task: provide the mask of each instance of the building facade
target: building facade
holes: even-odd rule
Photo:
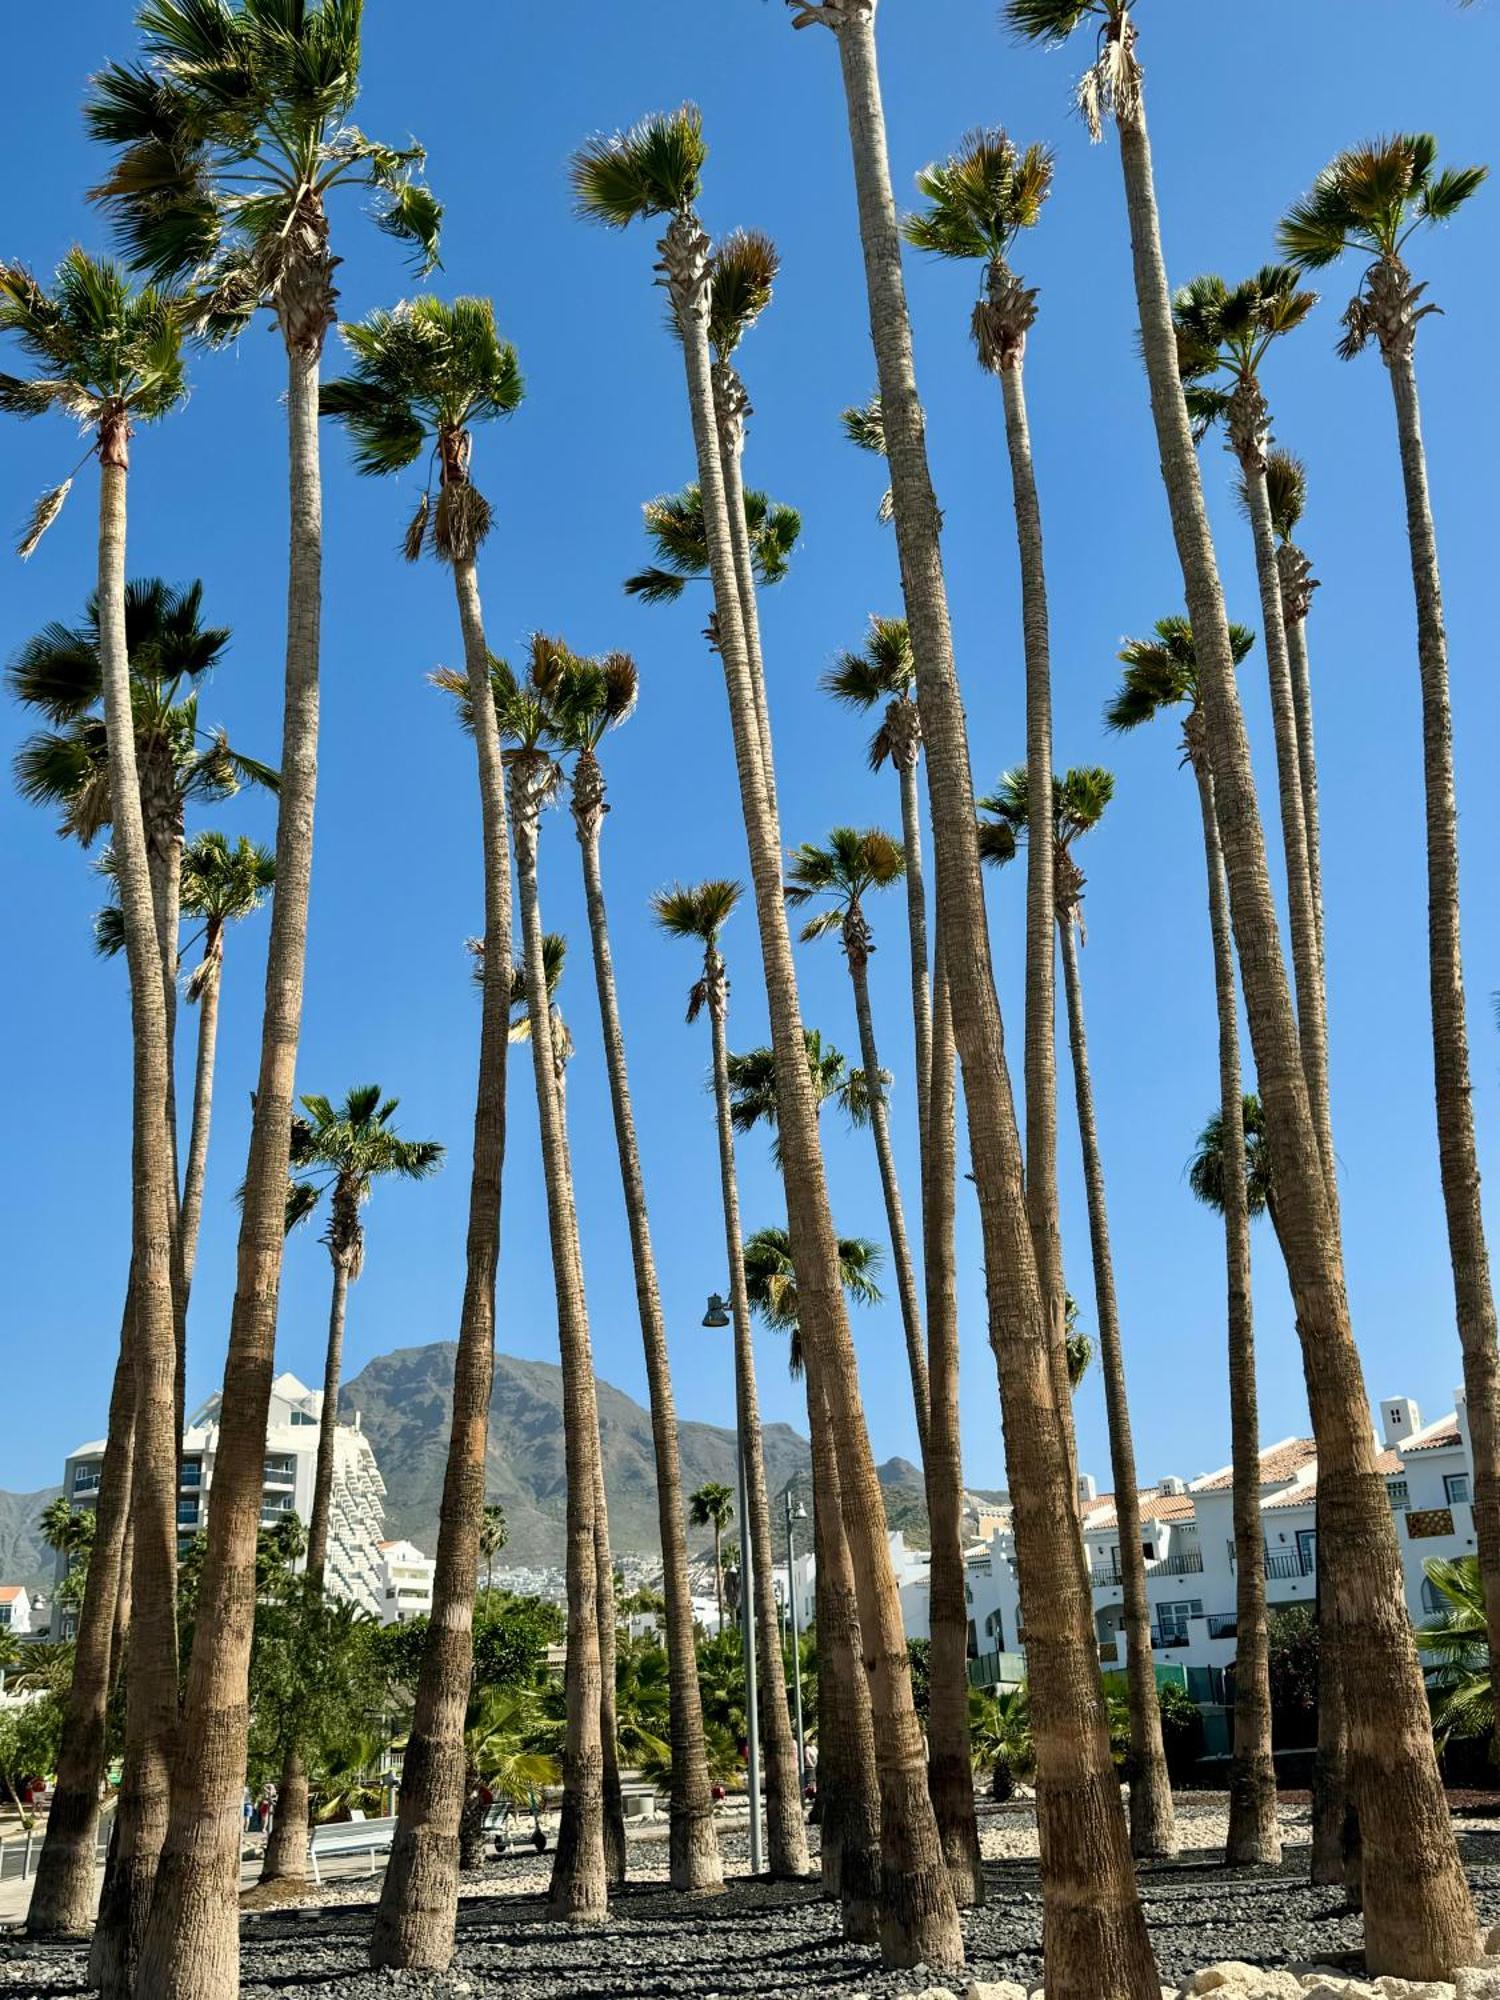
[[[381,1619],[384,1624],[407,1623],[417,1618],[429,1616],[432,1610],[435,1561],[408,1540],[383,1541],[378,1546],[381,1568]]]
[[[385,1485],[357,1412],[352,1423],[338,1423],[334,1433],[334,1470],[325,1579],[328,1592],[379,1618],[386,1614],[387,1571],[383,1554]],[[311,1518],[323,1397],[286,1372],[273,1381],[268,1415],[260,1524],[267,1528],[293,1513],[306,1525]],[[179,1551],[183,1550],[207,1524],[219,1437],[217,1391],[194,1413],[184,1430],[177,1512]],[[63,1492],[73,1507],[92,1507],[97,1501],[105,1443],[98,1440],[79,1446],[65,1461]],[[65,1559],[60,1556],[58,1576],[65,1574]],[[428,1576],[427,1609],[432,1600]]]
[[[1190,1481],[1171,1477],[1139,1495],[1154,1659],[1157,1669],[1179,1667],[1190,1694],[1207,1707],[1224,1703],[1226,1670],[1234,1664],[1236,1640],[1232,1469],[1225,1467]],[[1466,1411],[1461,1390],[1455,1411],[1426,1426],[1414,1401],[1399,1396],[1380,1404],[1377,1467],[1385,1479],[1396,1528],[1410,1617],[1417,1626],[1443,1607],[1424,1567],[1429,1560],[1475,1554],[1477,1547],[1471,1503],[1472,1469]],[[1313,1439],[1293,1436],[1261,1451],[1260,1494],[1267,1597],[1271,1610],[1315,1603],[1317,1583],[1317,1456]],[[1007,1523],[968,1553],[966,1569],[971,1651],[982,1679],[985,1663],[1025,1653],[1013,1535]],[[1112,1494],[1099,1495],[1087,1478],[1080,1482],[1080,1517],[1091,1577],[1094,1616],[1101,1666],[1122,1671],[1126,1662],[1118,1522]]]

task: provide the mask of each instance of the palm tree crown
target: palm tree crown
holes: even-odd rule
[[[920,719],[917,705],[915,660],[906,619],[871,615],[865,646],[860,652],[844,651],[820,680],[821,688],[846,707],[865,712],[886,703],[885,717],[869,742],[870,769],[878,770],[889,760],[901,765],[908,756],[915,757],[920,740]]]
[[[1199,700],[1198,667],[1190,622],[1185,615],[1175,614],[1157,621],[1151,638],[1126,640],[1117,656],[1126,668],[1120,688],[1107,705],[1104,714],[1107,728],[1124,733],[1149,721],[1168,708],[1185,704],[1196,711]],[[1255,634],[1244,625],[1231,622],[1229,632],[1233,660],[1237,667],[1254,647]]]
[[[694,482],[675,494],[661,496],[645,504],[642,517],[657,561],[626,579],[624,590],[646,603],[676,602],[690,582],[710,577],[708,542],[700,489]],[[763,491],[747,489],[744,495],[746,523],[755,578],[762,587],[775,584],[786,576],[792,551],[801,533],[801,516],[795,508],[769,499]]]
[[[445,1148],[437,1141],[412,1141],[401,1138],[391,1124],[400,1100],[383,1097],[379,1085],[369,1084],[352,1088],[337,1108],[323,1096],[303,1096],[300,1100],[305,1114],[293,1120],[290,1160],[293,1180],[289,1196],[290,1219],[295,1223],[308,1217],[326,1192],[331,1195],[330,1218],[324,1237],[334,1261],[344,1266],[353,1280],[362,1268],[364,1239],[358,1211],[370,1198],[375,1180],[393,1175],[413,1180],[426,1179],[441,1166]]]
[[[1217,275],[1201,275],[1175,293],[1172,310],[1186,403],[1199,439],[1218,420],[1229,424],[1231,446],[1240,451],[1251,437],[1258,441],[1264,426],[1264,406],[1259,393],[1259,369],[1270,344],[1301,325],[1317,302],[1318,294],[1299,287],[1296,267],[1270,263],[1232,289]]]
[[[744,1244],[744,1267],[749,1304],[769,1328],[789,1334],[788,1366],[794,1378],[803,1374],[799,1303],[788,1230],[771,1225],[754,1233]],[[838,1239],[840,1277],[847,1297],[854,1303],[876,1305],[884,1297],[875,1279],[883,1260],[883,1249],[871,1239],[853,1237]]]
[[[1263,1107],[1258,1094],[1246,1093],[1242,1101],[1242,1120],[1244,1143],[1244,1170],[1249,1214],[1256,1217],[1272,1207],[1270,1160]],[[1188,1169],[1189,1187],[1200,1202],[1222,1214],[1224,1203],[1224,1132],[1222,1112],[1217,1109],[1206,1121],[1196,1141]]]
[[[440,489],[435,510],[431,502],[431,475],[405,537],[404,553],[415,561],[426,546],[443,561],[470,559],[490,529],[491,509],[469,477],[473,426],[510,415],[524,398],[524,387],[514,346],[499,337],[490,299],[468,296],[449,303],[428,295],[400,302],[392,311],[377,311],[340,331],[356,362],[352,374],[322,386],[319,408],[344,424],[354,444],[356,470],[367,475],[386,475],[406,469],[426,450],[438,468]]]
[[[785,895],[790,906],[799,907],[826,896],[831,906],[810,919],[800,933],[804,942],[838,930],[851,961],[865,959],[874,948],[870,929],[863,910],[863,898],[873,890],[883,890],[901,880],[905,872],[905,854],[900,842],[879,828],[859,829],[841,826],[831,830],[826,847],[804,842],[790,855]]]
[[[1449,221],[1488,176],[1485,166],[1438,169],[1436,137],[1420,132],[1380,138],[1340,153],[1317,177],[1308,193],[1290,208],[1277,229],[1281,250],[1301,269],[1331,266],[1348,250],[1373,259],[1343,320],[1346,332],[1338,352],[1349,359],[1375,334],[1385,354],[1408,348],[1418,320],[1439,308],[1417,302],[1426,287],[1410,285],[1403,257],[1406,243],[1417,230]]]
[[[863,1068],[850,1068],[844,1055],[815,1029],[804,1029],[804,1041],[814,1098],[819,1109],[832,1099],[852,1129],[865,1129],[870,1121],[870,1094]],[[776,1134],[779,1120],[774,1052],[768,1045],[727,1056],[732,1125],[737,1132],[747,1132],[763,1125]],[[772,1157],[780,1167],[779,1135],[773,1140]],[[892,1080],[889,1071],[880,1071],[881,1088],[888,1088]]]
[[[1021,152],[1001,127],[971,131],[946,161],[929,165],[917,175],[917,186],[929,206],[906,219],[902,232],[913,246],[944,258],[977,260],[985,265],[984,288],[971,324],[982,367],[990,370],[1013,365],[1023,351],[1025,336],[1035,317],[1036,291],[1023,287],[1009,266],[1009,256],[1020,230],[1034,226],[1050,191],[1054,159],[1049,149],[1036,143]]]
[[[224,732],[199,727],[197,685],[220,661],[230,639],[228,629],[203,625],[201,581],[177,590],[158,577],[131,581],[125,591],[125,638],[130,671],[137,761],[143,789],[178,820],[189,801],[222,801],[247,781],[274,790],[277,776],[270,768],[231,749]],[[16,755],[16,778],[23,797],[59,808],[62,832],[88,846],[111,819],[97,595],[91,595],[79,626],[53,621],[24,643],[5,670],[10,693],[60,727],[28,737]]]
[[[583,219],[622,229],[637,220],[688,213],[698,200],[707,153],[700,110],[689,103],[672,112],[652,114],[628,130],[591,139],[573,155],[570,172],[577,211]]]
[[[709,261],[709,339],[717,360],[727,365],[743,337],[771,302],[775,278],[779,272],[779,254],[772,240],[762,232],[740,228],[731,232],[717,245]]]
[[[1060,46],[1084,21],[1097,21],[1098,55],[1076,87],[1076,101],[1095,142],[1101,137],[1104,117],[1134,118],[1140,103],[1141,74],[1134,53],[1135,28],[1131,16],[1135,0],[1004,0],[1003,18],[1018,38]]]
[[[1071,852],[1079,838],[1097,826],[1114,792],[1113,774],[1101,767],[1074,767],[1056,775],[1053,784],[1053,831],[1057,885],[1057,909],[1060,922],[1074,909],[1082,891],[1083,879]],[[982,858],[996,864],[1012,860],[1029,827],[1030,806],[1026,767],[1020,765],[1003,774],[994,792],[975,801],[982,818],[979,831]]]
[[[698,940],[705,949],[705,971],[690,991],[686,1020],[691,1023],[726,984],[718,949],[720,934],[743,894],[742,884],[728,879],[711,879],[695,885],[675,884],[654,894],[650,900],[654,920],[665,935]]]
[[[11,334],[37,372],[27,376],[0,373],[0,412],[30,419],[57,410],[96,432],[88,454],[122,466],[128,462],[128,440],[135,423],[160,420],[186,395],[181,301],[151,287],[133,293],[118,265],[73,248],[57,267],[50,293],[20,264],[0,263],[0,334]],[[73,475],[39,499],[17,549],[23,559],[29,557],[62,508],[72,484]]]
[[[209,333],[228,338],[263,304],[276,309],[290,343],[317,350],[333,317],[325,198],[340,184],[374,190],[374,220],[383,232],[409,244],[421,272],[436,265],[442,209],[419,175],[425,156],[421,146],[387,147],[348,122],[360,89],[362,0],[146,0],[138,15],[144,61],[109,65],[95,80],[85,115],[91,135],[118,150],[114,168],[94,195],[112,212],[132,262],[159,280],[191,279]]]
[[[203,927],[203,953],[187,984],[187,999],[196,1001],[223,957],[223,933],[230,922],[241,920],[258,910],[275,883],[274,853],[243,835],[233,845],[224,834],[210,830],[195,837],[185,848],[181,876],[181,905],[184,915],[201,920]]]

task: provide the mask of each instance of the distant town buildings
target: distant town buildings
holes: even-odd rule
[[[334,1471],[325,1580],[329,1593],[388,1623],[431,1610],[432,1563],[409,1542],[386,1542],[384,1522],[385,1485],[357,1411],[351,1423],[338,1423],[334,1433]],[[293,1513],[306,1525],[311,1518],[323,1397],[286,1372],[273,1381],[268,1415],[260,1523],[267,1528]],[[217,1392],[194,1413],[184,1430],[177,1522],[180,1551],[207,1525],[219,1439]],[[73,1507],[91,1507],[97,1503],[105,1441],[96,1440],[75,1448],[65,1463],[63,1493]],[[58,1579],[66,1574],[66,1557],[59,1556]],[[77,1614],[65,1614],[69,1627]]]

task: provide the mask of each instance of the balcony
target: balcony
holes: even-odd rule
[[[1207,1619],[1208,1635],[1210,1639],[1237,1639],[1237,1616],[1233,1614],[1210,1614]]]
[[[1185,1575],[1202,1573],[1204,1568],[1202,1549],[1182,1549],[1147,1563],[1148,1573],[1156,1575]]]
[[[1442,1538],[1454,1536],[1455,1528],[1451,1507],[1407,1512],[1406,1516],[1408,1535],[1411,1540]]]
[[[1184,1630],[1170,1630],[1164,1631],[1153,1628],[1151,1638],[1153,1650],[1168,1650],[1186,1648],[1189,1643],[1189,1634]]]
[[[75,1496],[88,1494],[95,1495],[99,1492],[101,1473],[97,1466],[75,1468],[72,1490]]]
[[[1095,1563],[1091,1568],[1091,1583],[1096,1588],[1121,1586],[1123,1580],[1121,1571],[1117,1562]]]
[[[1284,1580],[1299,1579],[1312,1574],[1312,1564],[1304,1559],[1300,1552],[1292,1549],[1274,1551],[1267,1549],[1265,1556],[1265,1572],[1268,1580]]]

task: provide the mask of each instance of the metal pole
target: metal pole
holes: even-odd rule
[[[737,1395],[737,1465],[740,1518],[740,1613],[745,1672],[747,1728],[747,1777],[750,1809],[749,1838],[751,1874],[759,1875],[762,1868],[762,1840],[759,1771],[759,1726],[752,1560],[743,1443],[739,1425],[740,1402]]]
[[[788,1599],[791,1629],[795,1702],[795,1725],[800,1791],[805,1796],[807,1785],[806,1749],[805,1745],[797,1599],[796,1591],[792,1493],[789,1486],[785,1495],[788,1560]]]

